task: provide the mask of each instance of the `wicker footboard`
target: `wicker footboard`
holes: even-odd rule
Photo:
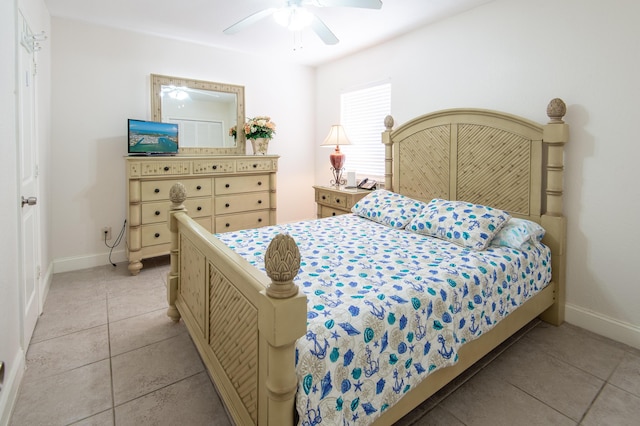
[[[170,228],[172,234],[171,269],[168,278],[168,315],[174,320],[183,319],[230,415],[236,424],[293,425],[294,401],[297,384],[294,365],[295,341],[306,332],[306,298],[291,281],[299,269],[299,254],[296,246],[285,239],[272,243],[267,255],[267,269],[270,279],[224,245],[188,216],[182,204],[184,200],[184,188],[178,183],[172,190]]]

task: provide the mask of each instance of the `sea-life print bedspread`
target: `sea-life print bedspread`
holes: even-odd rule
[[[343,215],[330,218],[228,233],[216,236],[258,268],[264,270],[264,254],[272,238],[279,233],[287,233],[295,239],[300,249],[302,261],[300,272],[295,281],[308,298],[308,324],[306,336],[298,340],[296,347],[296,366],[299,382],[296,405],[302,425],[369,424],[435,369],[456,363],[458,347],[490,329],[500,320],[547,284],[551,276],[550,251],[545,247],[532,245],[525,250],[491,247],[480,253],[451,243],[374,223],[354,215]]]

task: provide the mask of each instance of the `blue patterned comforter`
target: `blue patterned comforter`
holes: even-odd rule
[[[480,253],[451,243],[402,230],[393,229],[350,214],[314,221],[308,221],[216,235],[260,270],[264,270],[264,254],[272,238],[280,232],[293,236],[300,249],[302,259],[301,270],[295,281],[308,298],[308,325],[306,335],[296,344],[296,366],[299,383],[296,404],[302,425],[369,424],[434,370],[456,363],[460,346],[488,331],[502,318],[548,284],[551,278],[550,251],[544,246],[530,246],[525,250],[491,247]]]

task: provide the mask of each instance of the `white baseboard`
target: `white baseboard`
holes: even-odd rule
[[[53,262],[50,262],[45,273],[41,278],[40,283],[40,289],[39,293],[40,299],[40,304],[41,310],[43,306],[49,291],[53,276],[53,270],[54,266]]]
[[[24,350],[20,349],[11,363],[12,367],[10,371],[5,371],[3,385],[0,394],[0,426],[7,426],[9,423],[10,417],[17,399],[18,393],[25,369],[25,355]]]
[[[109,264],[109,253],[103,253],[99,254],[64,258],[54,260],[53,265],[53,272],[56,273],[72,271],[91,268],[93,267],[107,265]],[[111,260],[115,263],[123,262],[127,260],[126,254],[124,250],[120,250],[118,251],[114,251],[111,256]]]
[[[636,348],[640,350],[640,327],[611,318],[575,305],[566,304],[565,320],[569,323],[595,333]]]

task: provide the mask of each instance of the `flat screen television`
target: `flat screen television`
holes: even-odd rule
[[[128,155],[174,155],[178,153],[178,124],[170,123],[148,121],[132,119],[128,119]]]

